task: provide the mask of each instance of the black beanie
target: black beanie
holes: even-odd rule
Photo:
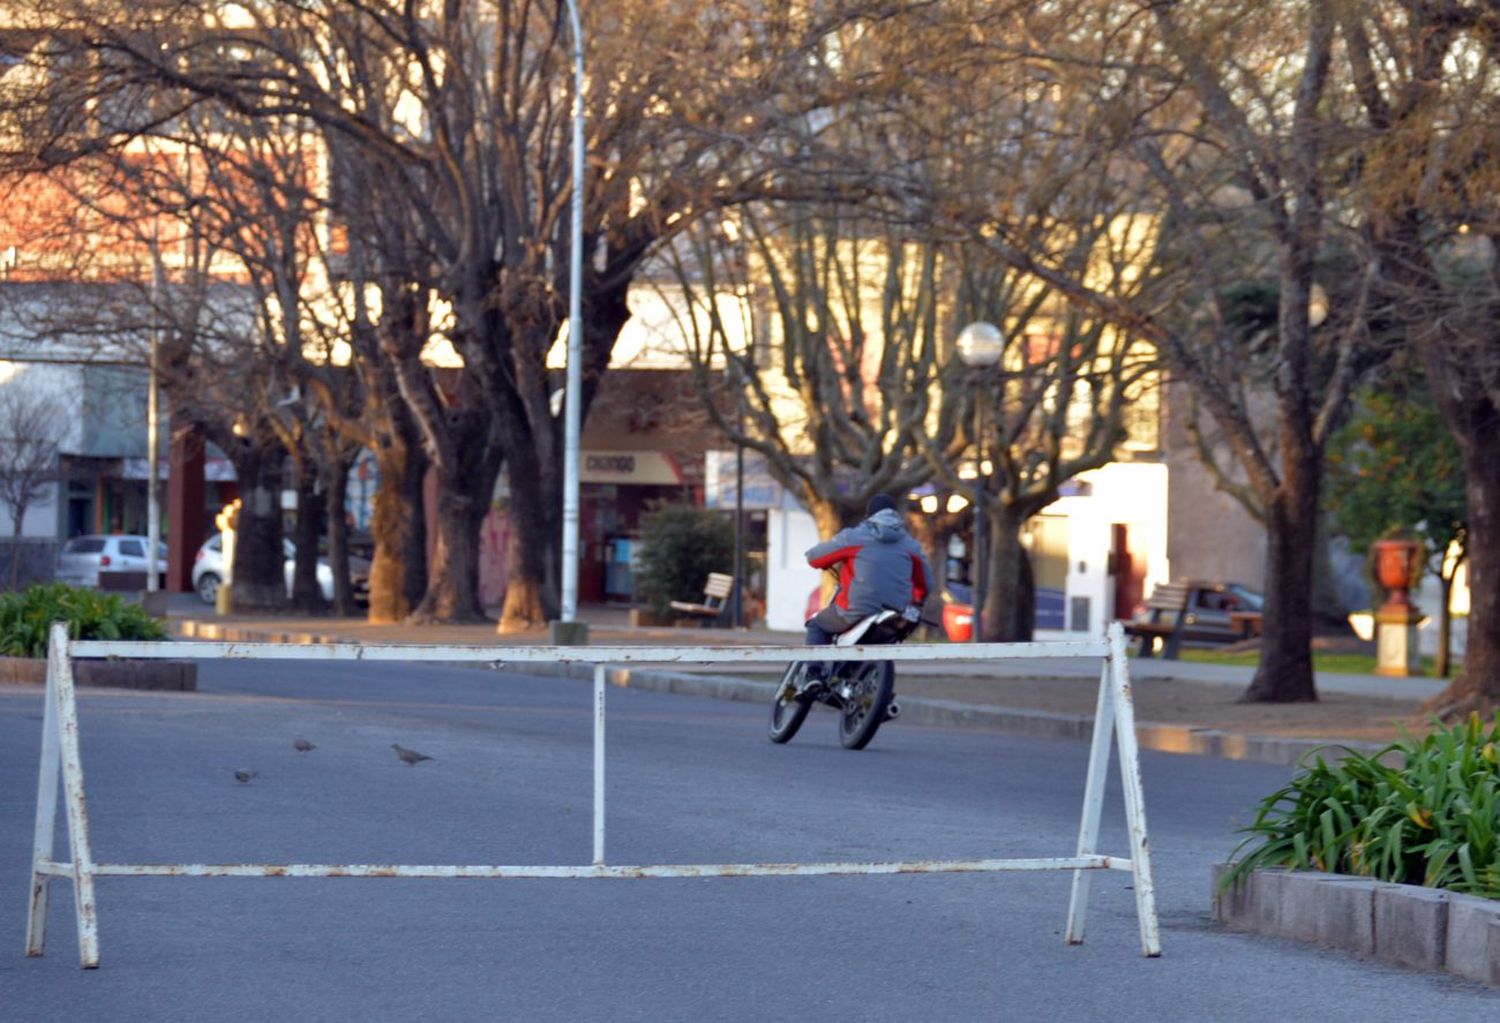
[[[867,518],[883,510],[895,510],[896,502],[890,495],[883,493],[877,493],[868,500],[864,514]]]

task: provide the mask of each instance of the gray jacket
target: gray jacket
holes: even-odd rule
[[[908,532],[903,517],[893,509],[883,509],[860,523],[809,549],[806,553],[807,562],[815,568],[838,568],[839,588],[832,605],[850,620],[858,619],[888,607],[901,609],[910,604],[922,605],[933,586],[933,573],[922,548]]]

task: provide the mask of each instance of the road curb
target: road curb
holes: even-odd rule
[[[1228,864],[1214,866],[1211,894],[1212,918],[1232,929],[1311,942],[1375,957],[1397,965],[1435,972],[1445,972],[1500,988],[1500,902],[1445,890],[1384,882],[1350,875],[1276,869],[1255,870],[1226,889],[1220,886]]]
[[[1343,742],[1331,739],[1295,739],[1239,733],[1196,726],[1137,721],[1138,745],[1151,750],[1293,766],[1310,751],[1335,746],[1370,753],[1382,747],[1374,744]],[[902,721],[922,725],[984,729],[1031,737],[1082,740],[1092,736],[1093,717],[899,695]],[[634,668],[609,668],[606,677],[612,686],[765,704],[769,708],[775,684],[719,675]],[[173,622],[174,632],[183,638],[233,642],[267,642],[297,644],[338,643],[346,640],[319,634],[221,624],[188,619]],[[592,678],[591,666],[526,664],[524,673],[549,677]]]

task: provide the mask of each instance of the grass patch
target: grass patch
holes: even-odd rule
[[[1376,661],[1374,655],[1342,652],[1313,651],[1313,671],[1344,674],[1374,674]],[[1236,652],[1196,648],[1185,648],[1180,651],[1180,660],[1202,663],[1255,667],[1259,665],[1259,651],[1242,651]],[[1422,671],[1430,676],[1433,669],[1433,657],[1422,657]]]

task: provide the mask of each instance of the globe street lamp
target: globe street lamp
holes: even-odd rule
[[[981,627],[985,593],[985,567],[983,561],[983,540],[986,530],[984,506],[985,483],[984,454],[984,393],[983,379],[986,371],[999,363],[1004,353],[1005,341],[1001,330],[989,322],[978,321],[966,325],[957,336],[956,345],[959,357],[964,365],[976,371],[973,376],[975,416],[975,453],[973,555],[971,642],[981,642]]]

